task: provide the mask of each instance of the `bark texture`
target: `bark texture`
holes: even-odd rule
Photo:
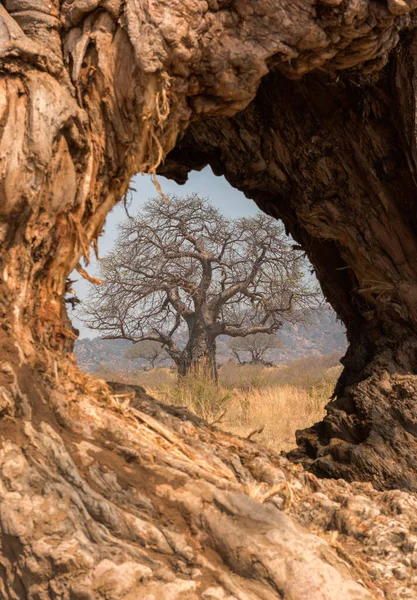
[[[197,375],[202,374],[216,382],[218,378],[216,359],[216,338],[210,335],[206,328],[200,325],[199,316],[190,320],[188,326],[190,331],[189,335],[189,339],[177,364],[179,377],[183,377],[194,372]]]
[[[350,74],[334,79],[322,74],[312,74],[297,83],[273,72],[263,81],[255,101],[243,112],[231,119],[214,119],[193,124],[177,149],[172,152],[163,171],[181,178],[182,167],[199,168],[209,163],[217,174],[225,174],[229,181],[256,201],[262,209],[283,219],[289,232],[303,245],[315,268],[325,294],[346,326],[350,347],[343,361],[345,367],[324,422],[298,435],[300,451],[292,456],[301,458],[319,474],[351,480],[368,479],[381,489],[395,487],[417,490],[416,442],[417,298],[415,191],[415,123],[414,100],[416,43],[413,32],[406,35],[387,68],[370,76]]]
[[[5,599],[136,600],[219,600],[326,600],[336,598],[351,600],[417,598],[417,541],[412,528],[417,516],[416,497],[403,492],[376,492],[371,485],[319,480],[298,466],[250,442],[230,437],[180,409],[166,409],[147,396],[141,388],[129,388],[88,380],[70,381],[64,369],[59,368],[56,380],[44,376],[41,384],[38,373],[20,365],[16,350],[10,343],[7,363],[2,363],[1,380],[12,392],[2,395],[0,470],[0,596]]]
[[[387,2],[348,1],[259,2],[255,9],[248,0],[238,6],[231,2],[161,2],[102,0],[78,1],[38,0],[34,5],[24,0],[8,0],[0,7],[2,88],[0,153],[2,157],[0,180],[2,192],[1,221],[2,316],[30,353],[31,340],[61,349],[73,335],[64,317],[62,299],[67,275],[83,255],[88,256],[90,241],[98,239],[108,210],[125,194],[130,176],[139,171],[153,172],[192,118],[208,115],[232,115],[252,101],[262,77],[275,65],[288,77],[298,77],[319,67],[331,71],[358,66],[369,72],[381,66],[398,40],[398,30],[410,25],[414,1],[394,0]]]
[[[386,464],[399,456],[396,446],[375,434],[373,415],[381,393],[382,370],[388,372],[388,385],[404,382],[385,400],[398,427],[399,442],[414,443],[413,404],[405,421],[404,402],[396,401],[413,382],[415,335],[413,233],[414,105],[412,43],[404,32],[413,25],[414,0],[279,0],[241,1],[199,0],[4,0],[0,6],[0,413],[1,459],[0,482],[0,594],[7,599],[228,599],[258,599],[399,598],[415,596],[415,541],[410,525],[415,519],[415,497],[399,492],[380,494],[367,485],[322,482],[251,444],[229,438],[181,415],[178,419],[149,400],[127,402],[102,383],[93,382],[78,371],[71,351],[74,334],[64,311],[65,279],[100,236],[106,214],[123,196],[133,173],[154,171],[191,122],[195,122],[169,166],[178,176],[188,168],[211,163],[273,214],[280,214],[311,256],[328,295],[347,324],[352,345],[336,405],[325,425],[305,437],[310,454],[326,454],[315,466],[323,472],[365,477],[377,466],[377,485],[391,485]],[[299,83],[289,81],[316,70],[332,74],[355,67],[368,74],[368,80],[347,78],[335,86],[316,74]],[[402,31],[404,37],[395,61],[381,72]],[[349,462],[334,462],[336,447],[350,453]],[[334,534],[327,543],[308,529],[325,537],[339,531],[344,545],[339,547]],[[396,472],[404,473],[413,445]],[[369,444],[356,445],[360,431]],[[355,401],[360,379],[365,392]],[[273,70],[258,92],[260,79]],[[414,487],[409,470],[406,485]],[[376,451],[368,442],[377,438]]]

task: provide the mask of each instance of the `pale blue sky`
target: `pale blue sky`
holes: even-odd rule
[[[236,190],[222,177],[215,177],[210,168],[206,168],[200,172],[192,172],[186,184],[181,186],[163,177],[159,178],[160,183],[165,194],[185,195],[195,192],[204,197],[208,197],[213,204],[219,207],[224,215],[231,217],[249,216],[259,211],[254,201],[248,199],[240,192]],[[127,217],[122,203],[114,208],[107,218],[104,235],[99,239],[99,251],[101,258],[110,250],[117,236],[117,224]],[[138,211],[144,202],[158,194],[149,176],[138,175],[132,182],[132,187],[136,188],[128,213],[133,214]],[[77,272],[71,277],[78,280],[73,287],[81,301],[86,297],[89,285]],[[96,337],[98,333],[87,328],[76,318],[76,311],[68,310],[75,326],[80,330],[80,338],[91,337]],[[98,276],[98,264],[91,253],[91,263],[87,269],[88,273],[93,276]]]

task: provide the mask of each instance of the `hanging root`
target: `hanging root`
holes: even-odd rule
[[[89,246],[89,239],[87,234],[78,216],[77,216],[70,212],[68,216],[69,221],[75,233],[76,238],[78,245],[82,252],[82,255],[87,265],[89,264],[89,253],[90,255]]]
[[[93,249],[95,257],[97,261],[101,261],[100,257],[99,256],[99,247],[98,240],[103,234],[103,228],[101,228],[94,236],[92,240],[91,245]]]
[[[82,267],[79,262],[76,267],[77,272],[85,279],[91,283],[95,284],[96,285],[100,285],[104,282],[103,281],[93,277],[92,276],[88,274],[86,270],[82,268]]]
[[[146,173],[151,175],[154,184],[159,194],[168,202],[168,199],[164,193],[158,181],[156,173],[166,154],[173,146],[176,140],[178,132],[178,126],[173,119],[169,119],[171,112],[170,100],[169,99],[170,78],[167,73],[162,73],[158,75],[152,75],[144,97],[143,119],[143,132],[139,155],[138,171],[142,173]]]

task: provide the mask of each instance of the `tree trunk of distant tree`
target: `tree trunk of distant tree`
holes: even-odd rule
[[[202,374],[216,383],[218,379],[218,373],[216,359],[216,340],[209,335],[196,338],[190,341],[192,345],[190,371]]]
[[[370,599],[362,571],[348,569],[322,539],[305,531],[276,507],[291,509],[295,488],[305,502],[315,478],[298,483],[286,462],[246,443],[209,430],[185,414],[174,416],[137,390],[136,398],[79,372],[72,351],[75,333],[65,312],[66,278],[99,239],[107,212],[127,193],[130,178],[137,172],[153,173],[193,118],[202,122],[191,129],[180,153],[186,167],[210,163],[273,215],[281,216],[313,260],[327,295],[348,327],[351,346],[335,403],[326,421],[300,440],[321,473],[374,479],[380,487],[398,484],[415,489],[415,439],[416,281],[414,192],[415,127],[413,38],[404,39],[389,69],[361,80],[349,75],[337,84],[315,75],[298,84],[273,73],[250,108],[236,120],[204,121],[203,116],[229,117],[244,109],[255,96],[262,77],[275,66],[294,79],[317,68],[331,70],[365,65],[367,71],[379,69],[398,40],[398,31],[409,26],[414,2],[280,2],[218,2],[119,0],[4,0],[0,6],[0,437],[0,596],[5,599],[126,600],[142,597],[171,599],[226,598],[321,600],[330,597]]]
[[[261,364],[264,362],[263,357],[264,353],[256,350],[252,350],[251,353],[251,361],[256,364]]]
[[[179,359],[178,366],[178,372],[180,377],[184,377],[190,375],[194,375],[197,377],[203,377],[212,380],[215,385],[218,380],[218,372],[216,360],[216,341],[214,337],[210,335],[210,331],[197,317],[193,326],[190,330],[189,340]]]
[[[243,363],[246,361],[242,361],[242,360],[238,351],[232,349],[232,353],[233,355],[236,359],[237,360],[239,365],[245,364]]]

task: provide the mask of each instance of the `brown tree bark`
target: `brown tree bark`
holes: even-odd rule
[[[225,174],[230,182],[256,201],[263,210],[284,220],[288,230],[305,249],[313,264],[325,294],[346,326],[350,347],[343,361],[345,367],[324,422],[298,434],[299,451],[293,457],[301,457],[316,473],[353,480],[368,479],[380,488],[395,487],[417,490],[416,439],[417,306],[416,299],[417,261],[415,204],[416,180],[416,158],[414,100],[416,41],[413,33],[407,33],[385,70],[370,76],[347,74],[334,79],[324,75],[311,75],[298,82],[289,81],[277,73],[270,74],[262,84],[255,101],[243,112],[231,119],[215,119],[193,124],[178,148],[171,153],[163,172],[181,174],[181,165],[197,169],[209,163],[216,174]]]
[[[189,339],[184,349],[178,369],[179,376],[182,377],[189,375],[202,376],[213,381],[214,385],[218,380],[218,373],[216,359],[216,338],[210,335],[209,328],[206,327],[204,322],[198,315],[189,324]]]
[[[402,30],[412,25],[413,0],[364,1],[313,0],[252,2],[112,0],[4,0],[0,6],[0,359],[0,596],[9,599],[218,599],[311,599],[394,597],[413,586],[413,561],[403,562],[413,540],[400,535],[403,522],[416,521],[413,499],[405,494],[386,497],[366,486],[348,487],[318,480],[255,446],[214,432],[185,414],[174,415],[143,396],[129,396],[81,374],[71,352],[74,333],[65,312],[64,294],[67,276],[100,235],[107,212],[123,197],[133,173],[154,171],[192,120],[201,120],[184,141],[175,169],[208,163],[227,170],[230,180],[249,191],[265,209],[281,215],[308,249],[332,301],[348,324],[352,345],[348,382],[354,385],[370,369],[361,398],[373,393],[372,378],[393,364],[388,383],[410,386],[414,344],[413,264],[403,243],[411,238],[413,111],[405,105],[414,99],[405,39],[398,54],[405,136],[400,143],[394,121],[397,97],[386,73],[335,87],[316,75],[298,84],[287,81],[318,69],[330,72],[355,67],[374,73],[384,65]],[[271,74],[248,111],[235,120],[205,122],[203,116],[230,117],[249,105],[256,94],[261,79],[274,67],[285,75]],[[339,111],[342,104],[363,145],[352,149]],[[331,529],[369,562],[364,566],[337,545]],[[329,153],[337,140],[349,150],[345,167]],[[392,539],[373,528],[376,505],[384,531],[399,532]],[[273,132],[265,116],[286,116]],[[299,162],[300,180],[291,175],[291,163]],[[267,154],[276,148],[281,158],[270,162]],[[310,193],[301,194],[311,169]],[[236,160],[237,148],[244,149],[245,162]],[[406,413],[392,408],[397,424]],[[389,482],[383,460],[380,482]],[[319,135],[323,125],[331,146]],[[365,111],[369,117],[365,124],[357,117]],[[215,127],[223,127],[224,146]],[[350,297],[355,280],[362,286]],[[374,393],[381,398],[381,377]],[[364,543],[363,528],[373,533]],[[330,543],[345,557],[340,562]],[[192,138],[195,156],[186,148]],[[402,522],[394,516],[402,506]]]

